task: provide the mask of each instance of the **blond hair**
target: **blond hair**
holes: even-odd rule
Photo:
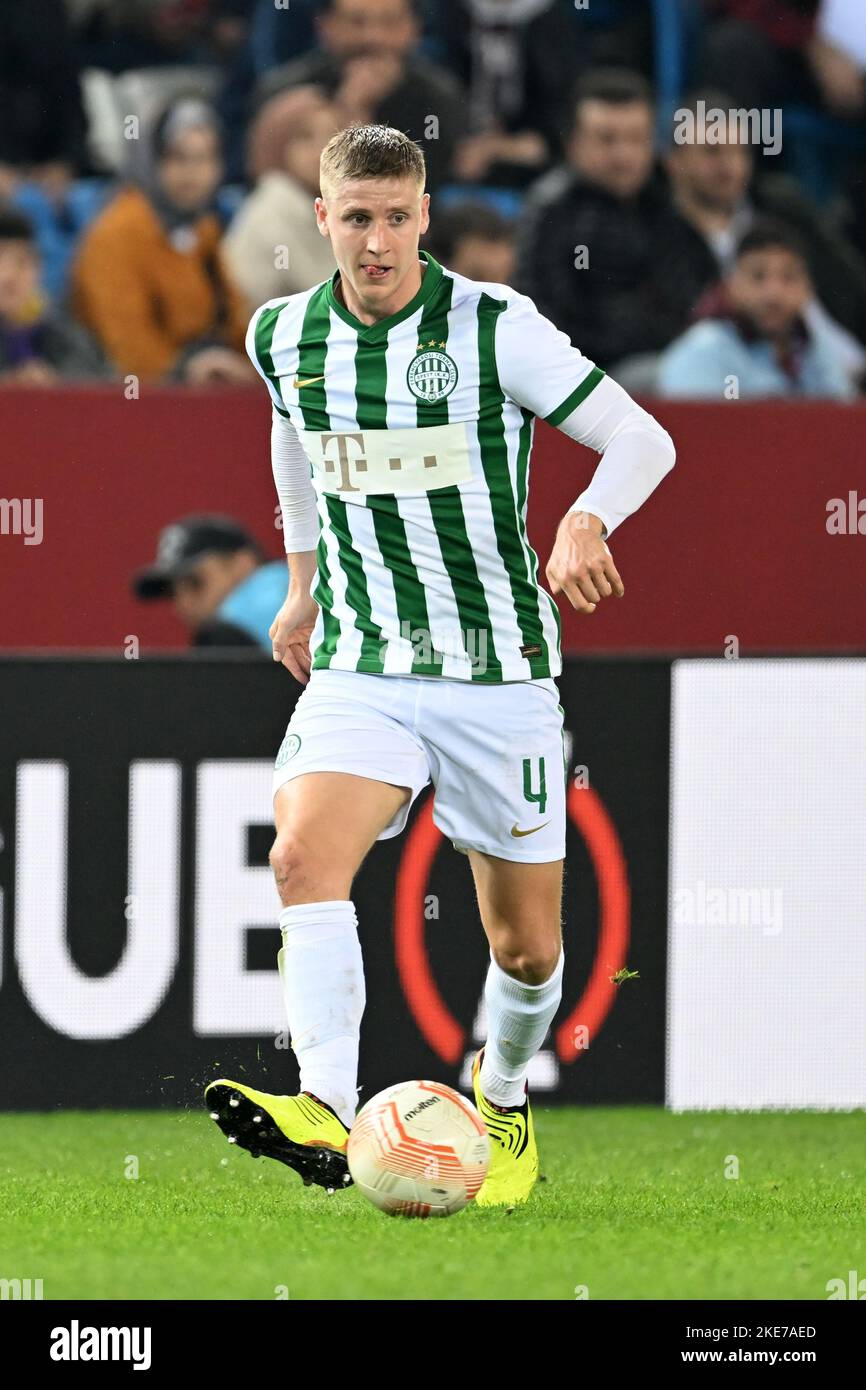
[[[372,124],[350,126],[338,132],[326,144],[320,159],[320,186],[323,196],[327,197],[326,188],[334,189],[339,182],[346,179],[411,176],[422,192],[426,181],[426,167],[423,153],[419,146],[402,131],[388,126]]]

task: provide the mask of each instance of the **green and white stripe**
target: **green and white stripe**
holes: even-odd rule
[[[500,682],[557,675],[561,668],[557,606],[536,581],[538,561],[526,535],[526,503],[535,411],[516,401],[502,385],[497,341],[500,319],[511,301],[446,270],[426,255],[427,266],[419,295],[400,314],[364,327],[334,298],[334,280],[301,295],[263,306],[252,323],[247,345],[276,405],[299,430],[323,435],[319,466],[310,463],[320,519],[317,580],[313,592],[322,609],[312,643],[315,667]],[[424,487],[385,490],[364,473],[363,449],[368,446],[388,470],[387,431],[433,428],[435,438],[457,437],[472,469],[461,482]],[[450,357],[457,367],[457,383],[444,398],[430,401],[413,394],[406,377],[419,347]],[[568,388],[547,416],[574,411],[603,374],[586,373],[576,383],[574,364],[569,364]],[[331,461],[334,435],[351,435],[350,484]],[[526,344],[527,373],[533,370],[532,342]]]

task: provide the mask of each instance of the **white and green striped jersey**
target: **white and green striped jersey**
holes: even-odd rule
[[[336,276],[311,290],[263,305],[251,319],[246,350],[268,385],[275,409],[295,428],[309,463],[319,519],[318,572],[311,593],[321,607],[311,642],[312,667],[493,682],[546,678],[562,671],[556,604],[537,580],[538,560],[526,536],[526,509],[535,418],[539,416],[579,437],[579,409],[605,376],[526,298],[506,286],[474,282],[449,271],[422,251],[422,288],[400,312],[368,326],[357,320],[335,296]]]

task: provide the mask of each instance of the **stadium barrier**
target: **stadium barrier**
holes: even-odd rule
[[[611,546],[626,587],[626,601],[606,603],[589,619],[561,605],[566,652],[643,651],[720,654],[735,639],[741,653],[860,651],[864,641],[866,498],[862,461],[866,406],[729,402],[717,405],[649,404],[676,441],[679,463],[641,512],[615,532]],[[130,399],[120,385],[72,391],[4,391],[0,512],[0,644],[4,649],[98,647],[120,654],[131,635],[144,652],[185,646],[187,636],[167,604],[138,604],[128,592],[131,572],[152,558],[159,529],[181,514],[205,510],[229,512],[246,522],[274,557],[282,551],[268,458],[269,410],[264,391],[202,391],[147,387]],[[538,427],[530,490],[529,532],[543,571],[558,521],[590,477],[595,456],[543,424]]]

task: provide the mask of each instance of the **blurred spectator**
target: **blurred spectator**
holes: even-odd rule
[[[319,158],[326,142],[340,126],[340,114],[317,87],[294,88],[271,99],[260,112],[249,134],[249,173],[255,189],[242,204],[227,233],[224,245],[228,268],[250,304],[258,305],[270,299],[303,291],[330,277],[335,268],[330,240],[319,233],[312,202],[319,191]]]
[[[641,75],[609,68],[588,74],[579,81],[567,165],[545,176],[530,192],[518,229],[517,288],[531,297],[539,309],[569,335],[573,343],[604,368],[631,354],[650,352],[665,346],[687,321],[687,308],[668,249],[668,235],[674,216],[666,188],[654,169],[653,137],[654,117],[649,87]]]
[[[294,62],[276,69],[261,79],[255,96],[259,102],[289,87],[307,84],[320,85],[342,110],[345,123],[383,123],[403,130],[422,145],[427,163],[428,189],[433,189],[448,177],[457,133],[465,126],[465,97],[454,77],[418,56],[420,25],[418,0],[323,0],[316,28],[322,48]]]
[[[56,193],[66,188],[84,159],[85,119],[79,81],[78,58],[63,0],[0,0],[0,191],[0,196],[8,193],[13,183],[22,177],[39,180]]]
[[[507,285],[511,284],[514,276],[514,226],[496,210],[485,203],[464,202],[456,204],[437,213],[422,243],[438,261],[452,271],[471,279]]]
[[[436,21],[449,67],[456,72],[468,91],[467,134],[458,142],[453,167],[456,178],[468,182],[521,188],[562,155],[563,127],[567,123],[569,99],[578,60],[578,33],[568,9],[556,0],[438,0]]]
[[[718,22],[708,27],[698,62],[697,81],[732,91],[737,106],[774,108],[795,102],[816,105],[837,116],[858,117],[866,110],[863,57],[864,14],[862,0],[714,0],[710,7]]]
[[[10,194],[10,202],[30,219],[33,225],[41,262],[42,285],[50,300],[61,305],[66,299],[70,267],[83,233],[99,212],[112,192],[111,184],[102,178],[78,179],[54,193],[40,180],[17,182]]]
[[[627,67],[651,79],[654,71],[654,51],[655,12],[658,8],[654,0],[637,4],[632,0],[587,0],[587,4],[573,6],[573,20],[578,26],[580,60],[584,70],[589,67]]]
[[[799,186],[784,174],[753,172],[752,148],[733,139],[711,144],[704,139],[705,131],[696,123],[694,141],[672,145],[666,158],[674,203],[684,222],[674,235],[677,243],[677,273],[692,302],[731,267],[737,242],[757,217],[770,217],[791,227],[803,241],[810,265],[814,268],[815,296],[805,311],[809,322],[834,321],[861,343],[866,345],[866,262],[825,220]],[[699,101],[703,101],[705,111],[732,109],[733,101],[721,92],[705,92],[684,103],[680,110],[691,110],[700,118]]]
[[[256,76],[300,56],[316,45],[315,17],[320,0],[292,0],[288,7],[280,8],[272,0],[252,0],[249,36],[253,68]]]
[[[212,23],[217,47],[229,34],[224,22],[244,15],[248,5],[226,5],[223,0],[94,0],[79,17],[79,43],[84,65],[116,73],[137,69],[175,64],[193,64],[211,59],[210,44]]]
[[[732,270],[720,288],[711,291],[702,307],[702,320],[691,327],[661,355],[656,391],[663,396],[720,399],[773,397],[851,399],[854,391],[830,341],[822,330],[807,326],[803,313],[813,292],[804,247],[786,227],[768,222],[757,224],[741,239]]]
[[[214,57],[222,61],[229,59],[243,47],[253,23],[257,0],[210,0],[209,41]],[[271,0],[271,10],[286,16],[288,10],[278,10],[273,0]],[[298,0],[296,0],[291,9],[296,12],[298,8]]]
[[[98,378],[107,375],[106,366],[96,346],[83,329],[55,313],[39,286],[40,264],[33,228],[25,216],[16,210],[0,211],[0,382],[5,385],[52,385],[62,381]]]
[[[189,629],[193,646],[258,646],[271,653],[272,647],[268,631],[288,591],[288,571],[284,560],[267,562],[259,544],[243,526],[231,517],[204,514],[185,517],[169,525],[160,533],[155,561],[132,578],[133,593],[142,600],[171,598],[178,616]]]
[[[581,7],[576,0],[487,0],[472,7],[488,16],[491,21],[509,25],[513,22],[528,24],[546,10],[555,9],[566,16],[570,31],[564,40],[570,56],[572,80],[590,67],[626,67],[652,77],[653,68],[654,0],[585,0]],[[466,73],[466,46],[460,30],[466,23],[464,15],[469,0],[422,0],[425,29],[425,48],[437,62]],[[550,55],[552,63],[560,63],[560,55]]]
[[[291,0],[290,8],[278,8],[273,0],[240,0],[248,6],[249,20],[243,42],[236,48],[217,102],[226,133],[227,177],[238,182],[244,179],[246,160],[245,137],[250,115],[253,89],[264,73],[303,55],[317,43],[314,21],[318,0]]]
[[[79,79],[79,57],[73,29],[63,0],[0,0],[0,203],[5,199],[21,210],[33,224],[41,264],[42,286],[51,301],[59,305],[65,297],[69,264],[80,235],[104,202],[107,189],[101,180],[79,177],[87,166],[85,113]]]
[[[219,128],[211,106],[196,97],[172,102],[157,122],[153,138],[153,168],[142,187],[127,187],[105,208],[86,233],[73,271],[74,307],[81,321],[93,330],[120,371],[151,380],[169,375],[197,384],[208,382],[244,383],[252,372],[242,348],[250,309],[225,273],[221,259],[221,224],[211,208],[222,176]]]

